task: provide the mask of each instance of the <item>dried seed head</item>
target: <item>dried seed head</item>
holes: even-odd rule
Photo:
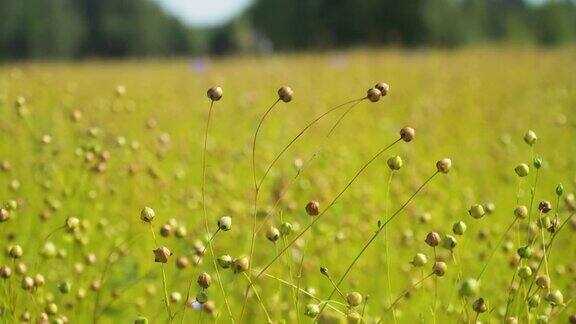
[[[376,88],[372,88],[368,89],[366,98],[367,98],[372,102],[378,102],[382,96],[382,95],[381,91]]]
[[[9,256],[14,259],[18,259],[19,258],[23,255],[23,251],[22,247],[18,245],[13,245],[15,246],[10,247],[9,252]]]
[[[428,259],[426,255],[421,253],[417,253],[413,258],[412,262],[411,262],[414,267],[421,267],[428,263]]]
[[[451,159],[447,158],[445,158],[440,160],[436,163],[437,171],[445,174],[449,172],[451,168],[452,164]]]
[[[460,296],[465,297],[472,297],[478,294],[479,290],[479,281],[473,278],[469,278],[461,282],[460,286],[459,287],[459,292]]]
[[[441,261],[437,261],[433,266],[433,272],[436,276],[440,277],[444,276],[447,269],[447,264]]]
[[[474,301],[472,306],[473,310],[477,313],[483,313],[487,311],[487,306],[483,298],[478,298],[478,299]]]
[[[408,142],[412,141],[414,139],[415,135],[415,131],[413,128],[409,127],[403,127],[400,131],[400,136],[403,141]]]
[[[485,211],[482,205],[477,204],[472,206],[471,206],[469,210],[468,211],[470,215],[471,216],[476,219],[478,219],[484,216],[485,215]]]
[[[425,239],[425,243],[431,247],[435,247],[438,246],[441,239],[440,235],[438,233],[434,232],[429,232],[431,233],[428,233]]]
[[[524,219],[526,218],[528,214],[528,210],[526,206],[522,205],[520,205],[516,207],[514,211],[514,215],[519,218]]]
[[[524,163],[520,163],[522,164],[517,165],[514,170],[519,177],[525,177],[529,175],[530,170],[528,165]]]
[[[12,271],[10,267],[6,266],[2,266],[0,269],[0,277],[4,279],[10,278]]]
[[[219,229],[223,231],[229,231],[231,228],[232,222],[232,218],[229,216],[223,216],[218,220],[217,224]]]
[[[544,274],[541,274],[537,276],[535,281],[537,286],[543,289],[549,289],[550,287],[550,277]]]
[[[221,99],[223,94],[223,91],[221,87],[220,86],[216,86],[208,89],[207,94],[208,98],[213,101],[217,101]]]
[[[311,318],[315,318],[320,313],[320,309],[318,305],[316,304],[311,303],[311,304],[306,305],[304,313],[307,316]]]
[[[522,266],[518,268],[518,276],[522,279],[526,280],[527,279],[532,275],[532,269],[528,266]]]
[[[223,255],[218,258],[217,257],[217,262],[222,268],[226,269],[231,267],[233,262],[234,262],[231,256],[227,255]]]
[[[10,214],[8,210],[3,208],[0,208],[0,222],[5,222],[10,218]]]
[[[467,228],[466,224],[464,222],[460,221],[453,225],[452,230],[455,235],[463,235],[465,232]]]
[[[279,239],[280,235],[280,231],[275,227],[274,226],[270,226],[267,231],[266,233],[266,237],[269,241],[274,242],[275,242]]]
[[[197,280],[198,285],[203,288],[206,289],[210,287],[211,283],[212,280],[210,275],[208,273],[204,272],[200,274]]]
[[[536,142],[538,138],[535,132],[531,130],[528,130],[524,136],[524,140],[528,145],[533,146]]]
[[[241,273],[246,271],[249,267],[249,261],[248,257],[241,257],[234,260],[232,267],[235,274],[236,273]]]
[[[396,155],[396,156],[391,157],[387,160],[387,164],[390,169],[393,170],[399,170],[403,165],[403,161],[401,157]]]
[[[346,299],[348,304],[353,307],[358,306],[362,303],[363,299],[363,297],[360,293],[356,292],[351,292],[346,295]]]
[[[278,91],[278,93],[279,99],[286,103],[290,102],[292,100],[293,96],[293,91],[290,87],[286,86],[282,86]]]
[[[563,305],[564,302],[563,295],[560,290],[552,290],[546,297],[546,301],[552,306],[559,306]]]
[[[153,250],[155,258],[155,262],[162,263],[167,263],[169,258],[172,254],[172,253],[167,247],[163,246],[161,246],[154,250]]]
[[[310,201],[306,206],[305,208],[306,212],[309,216],[315,216],[319,215],[320,210],[320,206],[318,201]]]
[[[383,82],[382,82],[375,84],[374,88],[378,89],[381,93],[382,96],[386,96],[388,93],[390,88],[388,84]]]
[[[185,256],[180,256],[182,257],[178,257],[176,261],[176,265],[178,269],[184,269],[188,267],[189,265],[189,259]]]
[[[161,227],[160,232],[161,236],[166,237],[170,236],[173,230],[171,225],[170,224],[166,224]]]
[[[457,242],[456,238],[450,235],[446,235],[442,241],[442,245],[445,249],[452,250],[456,247],[457,243]]]
[[[552,204],[548,201],[544,200],[539,203],[539,207],[538,207],[541,212],[545,214],[551,211],[552,209]]]
[[[155,217],[155,213],[153,209],[149,207],[144,207],[141,212],[140,215],[141,220],[145,222],[151,223]]]

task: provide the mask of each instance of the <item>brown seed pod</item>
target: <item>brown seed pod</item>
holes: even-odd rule
[[[6,279],[10,277],[12,273],[12,271],[10,267],[6,266],[2,266],[0,269],[0,277],[4,279]]]
[[[184,269],[188,267],[189,265],[189,260],[187,257],[183,256],[177,258],[176,263],[177,268],[182,269]]]
[[[451,159],[447,158],[446,158],[439,160],[436,164],[436,165],[438,172],[445,173],[445,174],[449,172],[451,168],[452,164]]]
[[[210,287],[211,283],[211,277],[208,273],[204,272],[200,274],[197,280],[198,285],[203,288],[206,289]]]
[[[368,89],[366,98],[367,98],[372,102],[378,102],[382,96],[381,91],[376,88],[371,88],[369,89]]]
[[[487,311],[487,306],[483,298],[478,298],[478,299],[474,301],[472,306],[473,310],[477,313],[483,313]]]
[[[374,88],[378,89],[381,93],[382,96],[386,96],[388,93],[390,88],[388,84],[383,82],[382,82],[375,84]]]
[[[167,263],[169,258],[172,254],[172,253],[167,247],[163,246],[161,246],[154,250],[153,250],[155,258],[155,262],[162,263]]]
[[[290,87],[286,86],[282,86],[278,91],[278,95],[280,99],[281,100],[286,103],[290,102],[292,100],[293,96],[293,91]]]
[[[447,267],[446,263],[439,261],[437,261],[433,266],[433,272],[436,276],[440,277],[444,276],[445,273],[447,269]]]
[[[425,243],[431,247],[435,247],[438,246],[441,240],[441,238],[439,234],[435,232],[432,232],[428,233],[424,241],[425,241]]]
[[[400,136],[403,141],[408,142],[412,141],[414,139],[415,135],[415,131],[413,128],[409,127],[403,127],[400,131]]]
[[[208,98],[213,101],[217,101],[221,99],[223,95],[223,91],[221,87],[220,86],[216,86],[208,89],[207,94]]]
[[[319,211],[320,206],[318,201],[313,200],[308,203],[305,208],[306,212],[309,216],[315,216],[319,215],[320,209]]]
[[[551,211],[552,209],[552,204],[548,201],[544,200],[539,203],[539,207],[538,207],[541,212],[545,214]]]

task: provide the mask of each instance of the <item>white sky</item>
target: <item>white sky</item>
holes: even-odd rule
[[[161,4],[167,11],[173,13],[186,23],[192,26],[208,27],[224,24],[247,8],[252,0],[154,0]]]

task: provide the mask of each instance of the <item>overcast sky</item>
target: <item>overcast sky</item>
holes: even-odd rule
[[[179,17],[186,23],[192,26],[198,26],[205,27],[221,25],[237,15],[247,8],[252,0],[154,0],[161,4],[165,9]]]

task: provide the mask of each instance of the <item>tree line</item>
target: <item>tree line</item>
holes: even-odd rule
[[[0,0],[0,59],[13,59],[151,56],[174,56],[255,51],[323,49],[362,45],[444,46],[457,46],[474,43],[503,42],[555,45],[576,41],[576,2],[572,0],[550,0],[542,2],[517,0],[279,0],[257,0],[248,11],[225,26],[208,30],[190,28],[173,16],[166,13],[152,0]]]

